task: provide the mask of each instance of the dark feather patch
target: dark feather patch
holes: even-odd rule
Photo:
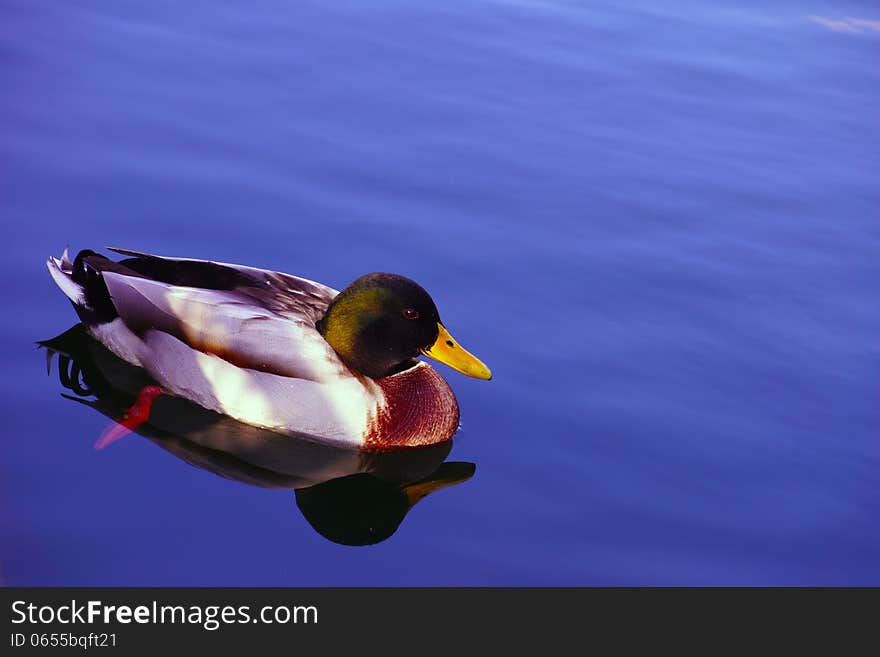
[[[266,286],[265,282],[238,270],[211,262],[183,260],[168,260],[152,256],[142,256],[122,260],[119,264],[139,273],[147,278],[172,285],[215,290],[234,290],[241,287],[257,287]]]
[[[118,315],[102,276],[103,271],[112,271],[130,276],[141,277],[138,273],[123,266],[91,250],[82,250],[77,255],[72,265],[71,278],[83,288],[89,308],[76,308],[84,322],[93,324],[113,321]]]

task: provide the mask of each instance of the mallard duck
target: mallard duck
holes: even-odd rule
[[[118,357],[145,370],[167,392],[254,426],[309,437],[319,441],[368,450],[382,450],[438,443],[450,439],[459,426],[459,405],[447,381],[418,355],[431,357],[466,375],[488,381],[492,372],[454,340],[442,323],[432,297],[413,280],[391,273],[371,273],[358,278],[341,292],[298,276],[245,266],[201,260],[163,257],[124,249],[111,250],[129,257],[117,262],[88,249],[80,252],[72,262],[66,249],[61,258],[52,257],[46,262],[53,279],[70,300],[89,333]]]

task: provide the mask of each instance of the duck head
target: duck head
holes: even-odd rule
[[[442,324],[434,301],[424,289],[412,280],[395,274],[383,273],[372,273],[360,277],[339,293],[330,304],[323,318],[317,322],[318,330],[350,369],[372,378],[381,378],[406,369],[418,355],[425,355],[444,363],[467,376],[487,380],[491,378],[491,372],[481,361],[459,345]]]

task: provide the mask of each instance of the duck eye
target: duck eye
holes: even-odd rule
[[[419,318],[419,312],[415,309],[411,308],[407,308],[402,311],[405,318],[411,320],[415,320]]]

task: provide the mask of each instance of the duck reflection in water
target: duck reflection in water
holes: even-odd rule
[[[87,334],[79,323],[61,335],[38,343],[47,350],[48,370],[57,354],[60,383],[69,391],[61,396],[94,408],[114,421],[97,446],[111,442],[131,429],[187,463],[223,477],[259,487],[294,489],[298,508],[317,533],[334,542],[346,545],[366,545],[378,543],[393,535],[411,508],[420,500],[434,491],[466,481],[475,473],[474,463],[444,462],[452,447],[452,440],[425,447],[386,452],[366,452],[336,447],[247,425],[173,395],[143,395],[154,383],[143,370],[123,361]]]

